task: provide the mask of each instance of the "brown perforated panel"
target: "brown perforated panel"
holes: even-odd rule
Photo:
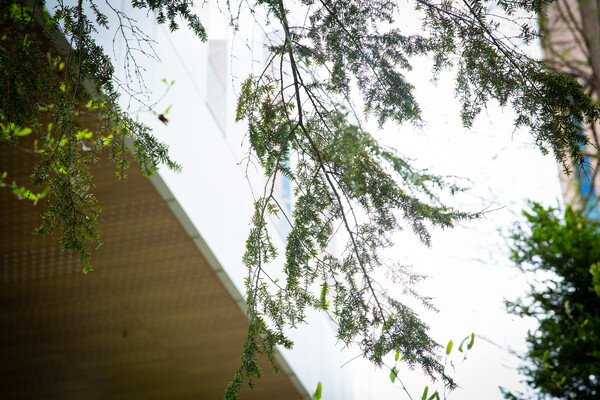
[[[10,399],[219,399],[238,366],[246,325],[245,317],[151,183],[132,166],[125,182],[118,182],[112,165],[105,161],[94,170],[97,196],[103,209],[99,227],[104,245],[93,253],[94,272],[83,276],[77,259],[61,252],[55,236],[33,240],[31,233],[44,209],[44,200],[34,207],[30,201],[16,199],[5,187],[0,189],[0,397]],[[274,376],[267,367],[255,391],[244,390],[241,399],[295,399],[301,397],[285,374]],[[24,184],[35,160],[34,155],[25,151],[0,145],[0,172],[8,171],[9,179]]]

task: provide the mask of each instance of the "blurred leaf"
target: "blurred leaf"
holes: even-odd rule
[[[471,333],[471,339],[467,346],[468,351],[469,350],[473,347],[475,338],[475,334],[473,333]]]
[[[388,329],[393,321],[394,315],[392,312],[386,321],[382,328],[382,330],[384,330]]]
[[[92,138],[93,134],[92,132],[87,129],[84,129],[77,132],[76,137],[81,140],[88,139]]]
[[[14,132],[15,135],[21,137],[26,136],[32,133],[32,129],[26,127],[24,128],[16,129]]]
[[[313,395],[313,399],[315,400],[319,400],[321,399],[321,395],[322,387],[321,382],[318,382],[317,388],[316,389]]]
[[[592,264],[590,267],[590,273],[592,274],[592,278],[593,288],[595,292],[599,297],[600,295],[600,262],[599,262]]]
[[[433,400],[435,399],[440,400],[440,397],[437,391],[436,391],[427,399],[429,400]]]
[[[468,335],[467,337],[463,338],[459,345],[458,350],[459,352],[463,352],[463,346],[467,339],[468,341],[469,337]]]

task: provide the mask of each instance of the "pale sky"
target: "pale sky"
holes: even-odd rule
[[[433,337],[444,346],[450,339],[455,342],[454,359],[457,383],[463,388],[448,395],[448,399],[502,399],[498,386],[520,390],[525,389],[516,370],[521,361],[511,351],[522,353],[526,350],[525,336],[528,329],[535,329],[535,322],[521,320],[504,312],[504,299],[514,299],[526,292],[526,279],[508,260],[506,234],[514,222],[520,219],[520,214],[528,199],[554,206],[560,205],[561,198],[556,165],[551,155],[545,156],[533,146],[531,136],[525,131],[514,131],[512,113],[493,104],[478,118],[472,130],[466,130],[461,126],[458,101],[454,99],[451,72],[445,73],[436,86],[431,83],[427,65],[417,65],[413,77],[428,125],[419,132],[411,128],[389,128],[378,135],[413,160],[415,165],[439,174],[456,176],[469,179],[463,183],[471,190],[447,201],[458,208],[469,211],[492,210],[482,220],[464,223],[455,229],[435,232],[431,249],[420,245],[408,233],[397,234],[396,246],[390,252],[390,257],[412,265],[415,271],[429,275],[430,279],[419,286],[423,294],[431,296],[440,313],[421,312],[423,320],[430,325]],[[372,383],[371,389],[381,390],[379,398],[408,398],[398,386],[393,387],[385,371],[379,371],[383,378]],[[413,398],[420,398],[426,383],[420,371],[402,371],[401,376]],[[456,349],[460,340],[472,332],[478,335],[466,361],[462,362]]]

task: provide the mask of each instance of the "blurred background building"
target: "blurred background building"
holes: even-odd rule
[[[543,37],[542,44],[546,63],[549,68],[566,73],[579,81],[590,95],[596,100],[600,100],[600,2],[596,0],[557,0],[548,7],[545,14],[540,16],[540,29]],[[600,128],[598,124],[582,126],[591,142],[584,150],[586,167],[582,170],[578,170],[567,176],[559,166],[561,183],[566,202],[584,208],[590,216],[596,219],[600,218],[598,203],[598,190],[600,179],[598,175],[600,134]]]

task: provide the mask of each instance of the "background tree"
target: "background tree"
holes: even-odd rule
[[[406,362],[454,387],[452,379],[445,374],[435,343],[414,311],[390,295],[374,280],[374,270],[396,267],[385,263],[378,252],[391,244],[392,233],[407,226],[425,243],[430,244],[430,226],[451,227],[458,221],[481,215],[456,210],[438,201],[441,190],[460,190],[450,182],[411,167],[407,160],[377,142],[362,124],[365,115],[376,119],[381,127],[387,123],[423,125],[420,110],[405,72],[411,69],[410,57],[430,56],[433,75],[445,68],[456,68],[456,95],[462,102],[462,119],[467,128],[490,100],[513,108],[516,114],[515,126],[529,129],[543,152],[551,152],[565,168],[581,164],[581,148],[588,140],[579,127],[597,120],[599,109],[576,81],[565,75],[545,70],[542,63],[525,55],[517,46],[537,38],[531,23],[547,1],[415,0],[413,4],[424,25],[421,33],[404,32],[400,4],[391,0],[290,1],[262,0],[238,4],[266,14],[266,22],[281,33],[272,37],[263,73],[246,78],[238,100],[237,119],[248,121],[249,159],[258,161],[266,175],[263,195],[257,198],[244,261],[248,268],[246,283],[249,328],[240,366],[226,394],[233,399],[245,378],[251,384],[261,373],[255,360],[259,352],[272,358],[275,345],[292,346],[285,330],[304,321],[307,308],[328,310],[338,325],[337,337],[345,343],[359,345],[365,357],[380,366],[386,353],[400,352]],[[155,172],[160,162],[178,168],[147,128],[133,119],[119,107],[119,91],[115,87],[112,63],[93,39],[97,29],[109,28],[111,20],[93,0],[80,0],[70,5],[60,0],[51,15],[44,16],[42,0],[1,0],[0,92],[7,94],[0,103],[1,140],[17,146],[21,135],[32,134],[38,137],[41,160],[32,175],[34,185],[49,187],[39,235],[59,227],[63,248],[75,251],[82,260],[84,273],[91,269],[86,241],[98,242],[95,224],[99,210],[92,193],[93,179],[88,169],[103,149],[108,149],[122,178],[127,164],[128,139],[133,142],[134,157],[147,175]],[[207,35],[189,0],[132,0],[132,6],[154,12],[159,22],[168,22],[172,31],[183,19],[202,41]],[[283,280],[271,279],[270,269],[279,252],[272,243],[266,217],[270,213],[286,218],[291,226],[284,252]],[[151,42],[126,14],[108,3],[118,31],[128,30],[133,36],[125,37],[126,44]],[[291,180],[296,200],[292,212],[286,212],[274,195],[275,180],[282,175]],[[39,42],[55,43],[60,30],[69,42],[46,55],[35,44]],[[328,244],[340,229],[347,246],[340,252],[332,252]],[[350,96],[355,89],[362,95],[363,112],[357,112]],[[126,73],[135,80],[142,75],[134,58],[129,58],[132,69]],[[82,117],[92,113],[93,128],[84,129]],[[231,12],[231,29],[237,29],[240,13]],[[236,11],[236,5],[227,0],[225,6]],[[36,28],[35,19],[44,27]]]
[[[527,298],[507,303],[510,312],[516,315],[536,318],[540,326],[534,331],[529,333],[527,339],[529,349],[525,357],[526,364],[520,370],[527,378],[528,384],[537,391],[536,399],[597,399],[600,393],[600,262],[600,222],[589,219],[580,212],[568,207],[562,217],[557,210],[533,203],[531,212],[524,212],[527,223],[515,229],[512,238],[511,260],[525,272],[539,278],[532,284]],[[505,393],[507,399],[518,399],[517,395]]]

